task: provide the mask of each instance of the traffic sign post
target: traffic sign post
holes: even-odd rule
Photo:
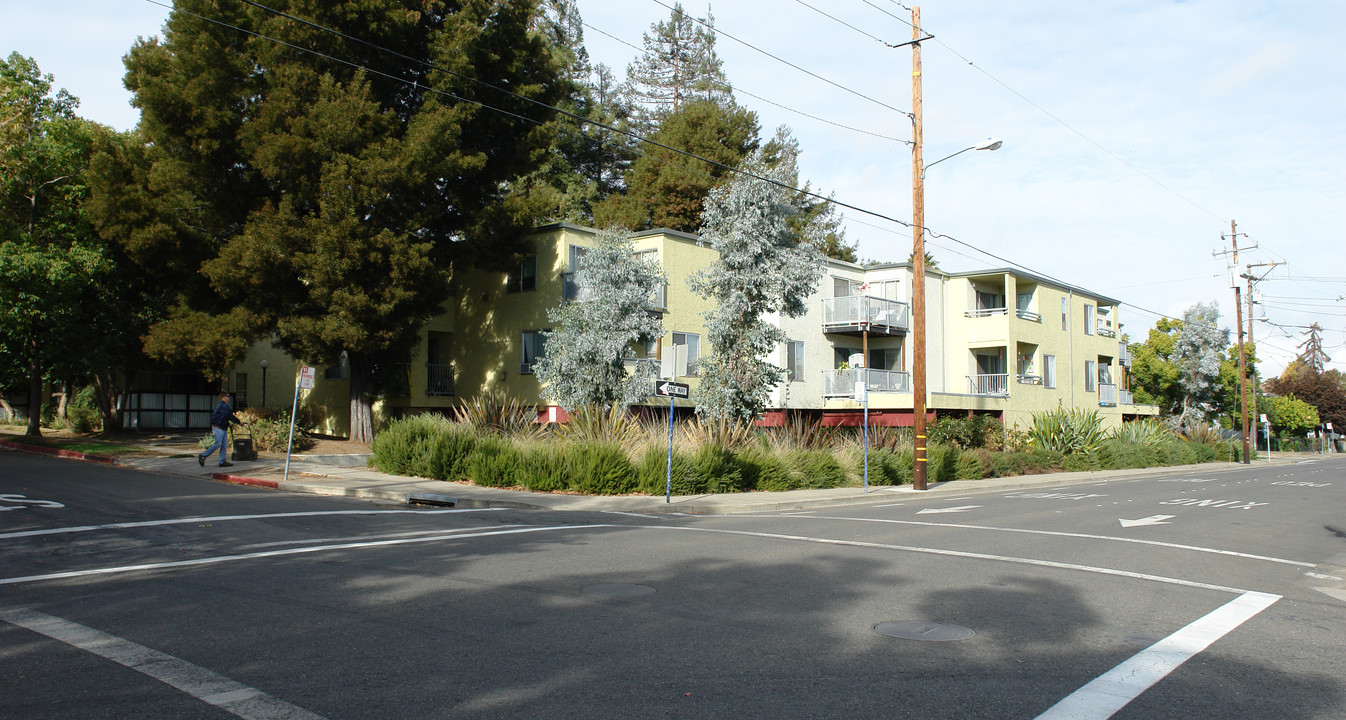
[[[690,385],[669,381],[657,380],[655,389],[657,395],[669,397],[669,426],[666,474],[666,504],[671,503],[671,476],[673,452],[675,406],[675,398],[689,399],[690,393]]]
[[[296,385],[292,407],[291,419],[283,481],[287,482],[292,449],[298,398],[300,389],[313,389],[316,376],[316,368],[309,366],[302,366],[300,372],[299,380]]]

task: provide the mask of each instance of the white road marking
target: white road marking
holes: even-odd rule
[[[602,513],[620,515],[643,518],[644,519],[655,519],[659,516],[656,515],[622,511],[601,511]]]
[[[481,530],[481,528],[458,528],[456,529],[444,529],[413,531],[349,537],[310,538],[304,539],[251,544],[239,546],[238,550],[244,550],[261,548],[336,542],[348,542],[355,539],[364,540],[377,540],[389,538],[399,538],[432,535],[443,535],[472,532]],[[495,526],[500,528],[521,527],[516,524]]]
[[[877,508],[882,508],[902,506],[906,503],[889,503],[887,504],[874,505],[870,507]]]
[[[713,533],[824,544],[889,550],[1027,565],[1077,571],[1151,581],[1175,585],[1240,594],[1249,592],[1244,589],[1108,568],[1050,561],[1019,557],[870,542],[783,534],[698,527],[644,526],[648,529],[671,531]]]
[[[928,514],[955,513],[966,512],[983,506],[975,505],[961,506],[943,508],[929,508],[918,511],[916,514]]]
[[[402,510],[398,509],[333,511],[312,511],[260,514],[212,516],[178,518],[150,521],[136,521],[0,533],[0,539],[6,539],[116,529],[243,520],[346,515],[413,514],[426,515],[500,511],[502,508],[466,508],[460,509],[426,510]]]
[[[22,584],[49,580],[126,573],[223,563],[236,561],[338,550],[430,542],[446,540],[558,530],[618,527],[609,525],[575,525],[569,526],[535,527],[485,531],[463,534],[452,534],[446,533],[432,536],[363,542],[355,542],[267,551],[184,560],[53,573],[40,575],[5,578],[0,578],[0,586]]]
[[[0,609],[0,620],[21,627],[107,659],[148,676],[241,718],[253,720],[323,720],[321,716],[174,656],[74,622],[30,610],[16,609]]]
[[[1177,516],[1171,515],[1153,515],[1144,518],[1133,520],[1119,519],[1120,525],[1124,528],[1147,526],[1166,524],[1172,524],[1165,521]]]
[[[844,517],[818,517],[817,520],[840,520],[947,528],[980,530],[1024,534],[1081,538],[1150,545],[1185,550],[1201,552],[1314,568],[1318,565],[1313,563],[1244,553],[1226,550],[1135,538],[1055,531],[1037,530],[949,523],[872,518]],[[748,518],[771,519],[779,516],[742,514],[732,516],[736,518]]]
[[[1313,587],[1312,589],[1328,595],[1340,601],[1346,602],[1346,591],[1338,588],[1322,587]]]
[[[1335,576],[1311,572],[1306,572],[1305,575],[1312,578],[1319,579],[1340,581],[1344,579],[1343,578]]]
[[[1035,720],[1104,720],[1111,717],[1133,700],[1189,659],[1279,600],[1282,596],[1257,592],[1248,592],[1144,650],[1071,694],[1039,716]]]

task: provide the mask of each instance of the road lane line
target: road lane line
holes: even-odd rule
[[[1279,600],[1282,596],[1257,592],[1248,592],[1142,651],[1068,696],[1039,716],[1035,720],[1104,720],[1111,717],[1136,698],[1189,659]]]
[[[357,539],[363,541],[426,536],[431,535],[446,535],[479,531],[482,528],[459,528],[455,529],[446,529],[426,530],[342,537],[312,538],[249,544],[240,546],[236,549],[242,550],[301,545],[308,545],[316,543],[347,542]],[[495,526],[501,528],[521,527],[516,524]]]
[[[114,529],[120,529],[211,522],[260,519],[347,515],[414,514],[424,515],[431,514],[446,514],[501,511],[503,508],[465,508],[461,509],[427,510],[402,510],[398,509],[380,510],[316,511],[257,514],[211,516],[178,518],[149,521],[131,521],[125,522],[0,533],[0,539],[7,539]]]
[[[285,556],[336,550],[353,549],[503,535],[570,529],[622,527],[609,525],[574,525],[567,526],[535,527],[485,531],[466,534],[457,533],[453,534],[446,533],[434,536],[345,543],[201,558],[189,560],[163,562],[53,573],[40,575],[5,578],[0,578],[0,586],[15,585],[50,580],[137,572],[204,565],[263,558]]]
[[[26,629],[99,656],[148,676],[241,718],[249,720],[324,720],[321,716],[207,669],[176,657],[122,638],[70,621],[31,610],[15,609],[0,609],[0,620]]]
[[[1244,589],[1116,569],[1019,557],[881,543],[761,532],[692,527],[656,526],[622,526],[672,531],[713,533],[834,545],[890,550],[1019,564],[1100,574],[1238,594],[1250,592]]]
[[[1306,562],[1219,549],[1135,538],[1092,534],[986,526],[964,524],[872,518],[821,516],[807,519],[828,520],[839,520],[946,528],[981,530],[1011,533],[1091,539],[1140,544],[1186,550],[1313,568],[1318,567],[1316,563]],[[736,518],[778,519],[780,515],[757,515],[743,514],[732,516]]]

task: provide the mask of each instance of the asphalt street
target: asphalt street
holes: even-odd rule
[[[876,492],[871,503],[810,510],[712,515],[434,508],[241,488],[200,480],[0,451],[0,718],[1101,718],[1320,719],[1346,717],[1346,461],[1331,457],[1290,465],[1187,470],[1179,474],[961,496]]]

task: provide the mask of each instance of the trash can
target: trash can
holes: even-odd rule
[[[237,461],[255,461],[258,456],[253,446],[253,442],[250,429],[247,437],[235,437],[233,441],[233,459]]]

